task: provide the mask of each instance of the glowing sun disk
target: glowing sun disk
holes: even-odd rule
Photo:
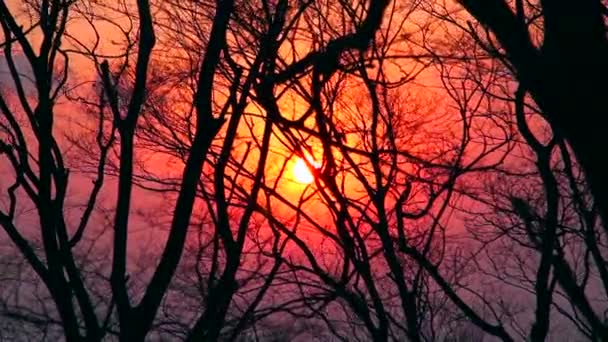
[[[298,158],[295,162],[294,166],[292,171],[296,181],[302,184],[309,184],[314,182],[314,176],[306,162],[302,158]],[[319,167],[318,163],[313,160],[308,161],[315,167]]]

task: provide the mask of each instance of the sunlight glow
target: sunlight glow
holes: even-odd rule
[[[304,159],[298,157],[293,167],[292,171],[295,179],[298,183],[305,184],[310,184],[314,182],[314,176]],[[308,158],[309,163],[316,168],[320,167],[320,163],[317,162],[311,159],[313,158]]]

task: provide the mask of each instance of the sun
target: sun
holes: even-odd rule
[[[315,178],[305,160],[301,158],[297,158],[294,164],[292,171],[295,179],[298,183],[305,184],[309,184],[313,183]],[[309,161],[312,166],[316,168],[320,167],[319,163],[315,161],[310,158]]]

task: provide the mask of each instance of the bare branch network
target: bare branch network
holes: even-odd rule
[[[573,340],[608,341],[608,174],[605,87],[608,77],[607,7],[605,1],[443,0],[118,0],[0,0],[0,341],[392,341]]]

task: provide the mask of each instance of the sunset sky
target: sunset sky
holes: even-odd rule
[[[608,273],[604,203],[591,167],[599,165],[581,153],[585,136],[569,132],[580,127],[570,117],[594,111],[585,102],[600,104],[595,91],[560,93],[553,67],[567,64],[550,44],[568,46],[589,36],[558,38],[569,27],[561,4],[494,0],[483,6],[476,0],[448,1],[290,1],[135,1],[0,1],[0,227],[0,335],[12,340],[135,341],[145,340],[238,341],[245,336],[280,336],[273,340],[416,341],[547,340],[582,337],[597,341],[608,339],[608,327],[601,313],[607,307]],[[598,14],[598,55],[608,50],[604,14]],[[587,11],[572,4],[581,19]],[[587,111],[571,109],[577,100]]]

